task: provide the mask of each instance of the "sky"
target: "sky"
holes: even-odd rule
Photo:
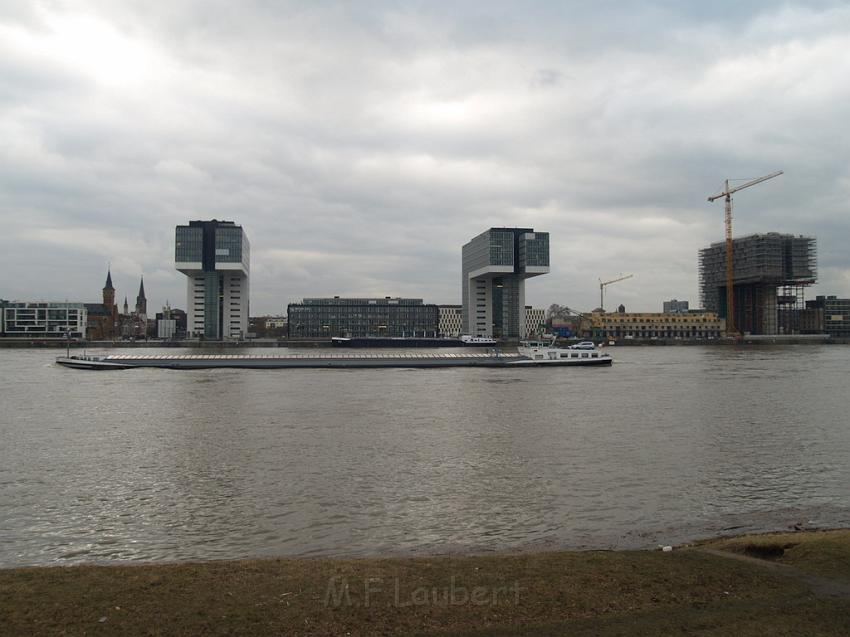
[[[186,307],[185,277],[174,269],[174,227],[191,219],[225,219],[243,225],[251,243],[251,314],[282,314],[287,303],[309,296],[411,296],[435,303],[460,303],[461,245],[491,226],[531,227],[551,234],[551,273],[527,281],[527,302],[540,308],[555,303],[586,311],[598,306],[599,280],[635,275],[606,289],[606,307],[624,303],[628,311],[660,311],[663,299],[678,298],[699,306],[697,252],[723,236],[723,201],[708,202],[727,179],[749,179],[782,169],[785,174],[734,195],[734,235],[773,231],[812,235],[818,239],[819,284],[809,293],[850,296],[850,134],[850,4],[843,2],[608,2],[270,2],[266,0],[175,0],[157,3],[114,0],[0,0],[0,298],[97,302],[110,264],[120,306],[126,294],[132,307],[143,274],[150,313],[164,304]]]

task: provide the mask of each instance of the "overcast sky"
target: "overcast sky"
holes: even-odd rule
[[[287,302],[307,296],[344,295],[415,296],[436,303],[460,303],[460,246],[489,226],[526,226],[551,233],[551,273],[527,282],[527,300],[538,307],[557,302],[583,310],[598,306],[598,280],[633,272],[634,278],[609,287],[606,306],[624,303],[629,310],[660,311],[662,300],[674,297],[698,304],[697,250],[723,237],[723,202],[707,203],[726,178],[752,178],[781,169],[785,174],[735,196],[735,235],[771,231],[811,234],[818,239],[820,284],[811,292],[850,296],[850,6],[845,2],[363,2],[180,1],[160,2],[0,0],[0,298],[97,301],[109,261],[119,300],[134,302],[142,272],[151,311],[166,302],[185,308],[185,277],[174,270],[174,226],[192,219],[230,219],[244,226],[252,245],[251,314],[282,313]]]

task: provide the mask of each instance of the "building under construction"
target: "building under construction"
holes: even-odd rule
[[[799,333],[801,312],[805,308],[804,289],[816,281],[817,255],[815,238],[775,233],[766,233],[737,238],[733,241],[734,311],[734,324],[741,333],[770,335]],[[699,251],[700,288],[702,304],[705,310],[715,312],[724,319],[727,315],[726,288],[726,242],[717,242]]]

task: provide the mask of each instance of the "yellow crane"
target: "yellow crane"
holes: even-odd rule
[[[725,222],[726,262],[726,277],[727,281],[726,292],[727,297],[726,312],[726,335],[733,335],[737,334],[734,318],[734,295],[733,291],[734,279],[734,272],[732,228],[732,194],[739,191],[783,174],[780,170],[730,188],[730,179],[725,180],[725,187],[723,191],[707,198],[710,203],[725,196]]]
[[[627,275],[622,275],[618,278],[603,282],[600,278],[599,280],[600,292],[600,308],[604,310],[604,291],[607,286],[611,284],[625,280],[633,277],[633,274],[629,274]]]

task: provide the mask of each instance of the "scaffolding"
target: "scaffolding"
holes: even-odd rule
[[[800,333],[800,311],[805,309],[805,288],[814,283],[817,277],[817,259],[816,240],[812,237],[776,233],[756,234],[734,239],[733,246],[733,260],[735,325],[744,333],[773,335]],[[726,242],[717,242],[699,251],[700,294],[703,308],[717,313],[722,317],[727,317],[726,298]]]

